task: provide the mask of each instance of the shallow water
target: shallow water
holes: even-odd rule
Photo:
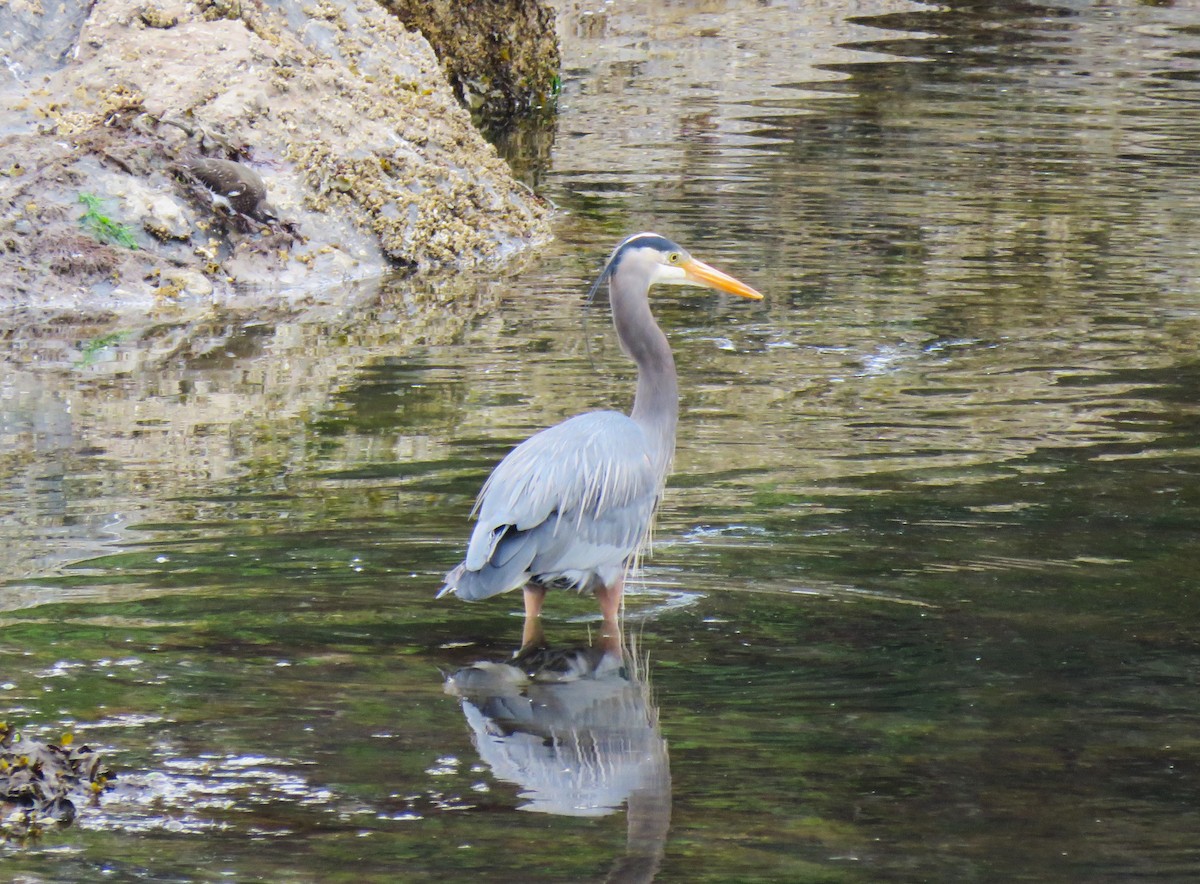
[[[0,386],[0,530],[7,580],[0,588],[0,715],[40,739],[66,732],[105,748],[117,785],[67,829],[0,847],[5,868],[35,880],[604,880],[716,881],[1187,880],[1200,876],[1200,716],[1196,525],[1200,523],[1200,290],[1199,17],[1192,6],[696,3],[563,6],[564,96],[553,139],[513,161],[563,211],[556,243],[503,275],[393,284],[359,293],[348,308],[97,336],[69,327],[13,340]],[[627,406],[633,377],[600,305],[583,312],[581,298],[615,241],[636,229],[657,229],[767,293],[761,304],[668,288],[654,302],[677,355],[684,401],[676,463],[652,552],[628,598],[629,659],[565,658],[595,676],[520,690],[510,669],[461,671],[476,660],[504,661],[520,641],[519,598],[469,605],[431,598],[464,547],[472,498],[493,463],[526,434],[585,408]],[[561,650],[585,645],[595,630],[591,601],[551,597],[546,638]],[[576,723],[524,721],[547,708]]]

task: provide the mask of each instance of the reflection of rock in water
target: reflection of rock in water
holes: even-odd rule
[[[670,777],[667,747],[658,727],[658,715],[642,672],[645,664],[631,653],[592,647],[557,651],[527,651],[507,663],[479,662],[448,677],[445,691],[460,698],[478,753],[498,778],[521,786],[522,810],[592,818],[612,813],[624,802],[627,806],[628,827],[626,852],[609,873],[609,881],[650,881],[661,863],[670,817]]]

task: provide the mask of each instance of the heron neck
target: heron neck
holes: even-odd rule
[[[637,297],[623,296],[617,292],[611,292],[614,324],[623,348],[638,367],[637,390],[630,415],[644,430],[656,446],[660,469],[665,470],[673,455],[678,411],[678,389],[676,369],[667,338],[652,316],[646,296]]]

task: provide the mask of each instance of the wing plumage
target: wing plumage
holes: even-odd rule
[[[583,590],[592,588],[596,582],[613,583],[646,538],[666,469],[640,425],[626,415],[615,412],[589,412],[542,431],[517,446],[498,465],[482,489],[476,505],[477,521],[463,562],[449,573],[440,595],[451,593],[472,601],[518,588],[533,578],[545,583],[564,582]]]

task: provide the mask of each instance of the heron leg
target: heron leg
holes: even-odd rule
[[[611,635],[620,635],[619,618],[622,606],[624,577],[620,577],[612,586],[599,586],[593,591],[599,604],[604,624],[605,633]]]
[[[546,591],[545,587],[532,583],[527,583],[523,589],[525,614],[523,629],[522,648],[528,647],[543,640],[540,615]]]

